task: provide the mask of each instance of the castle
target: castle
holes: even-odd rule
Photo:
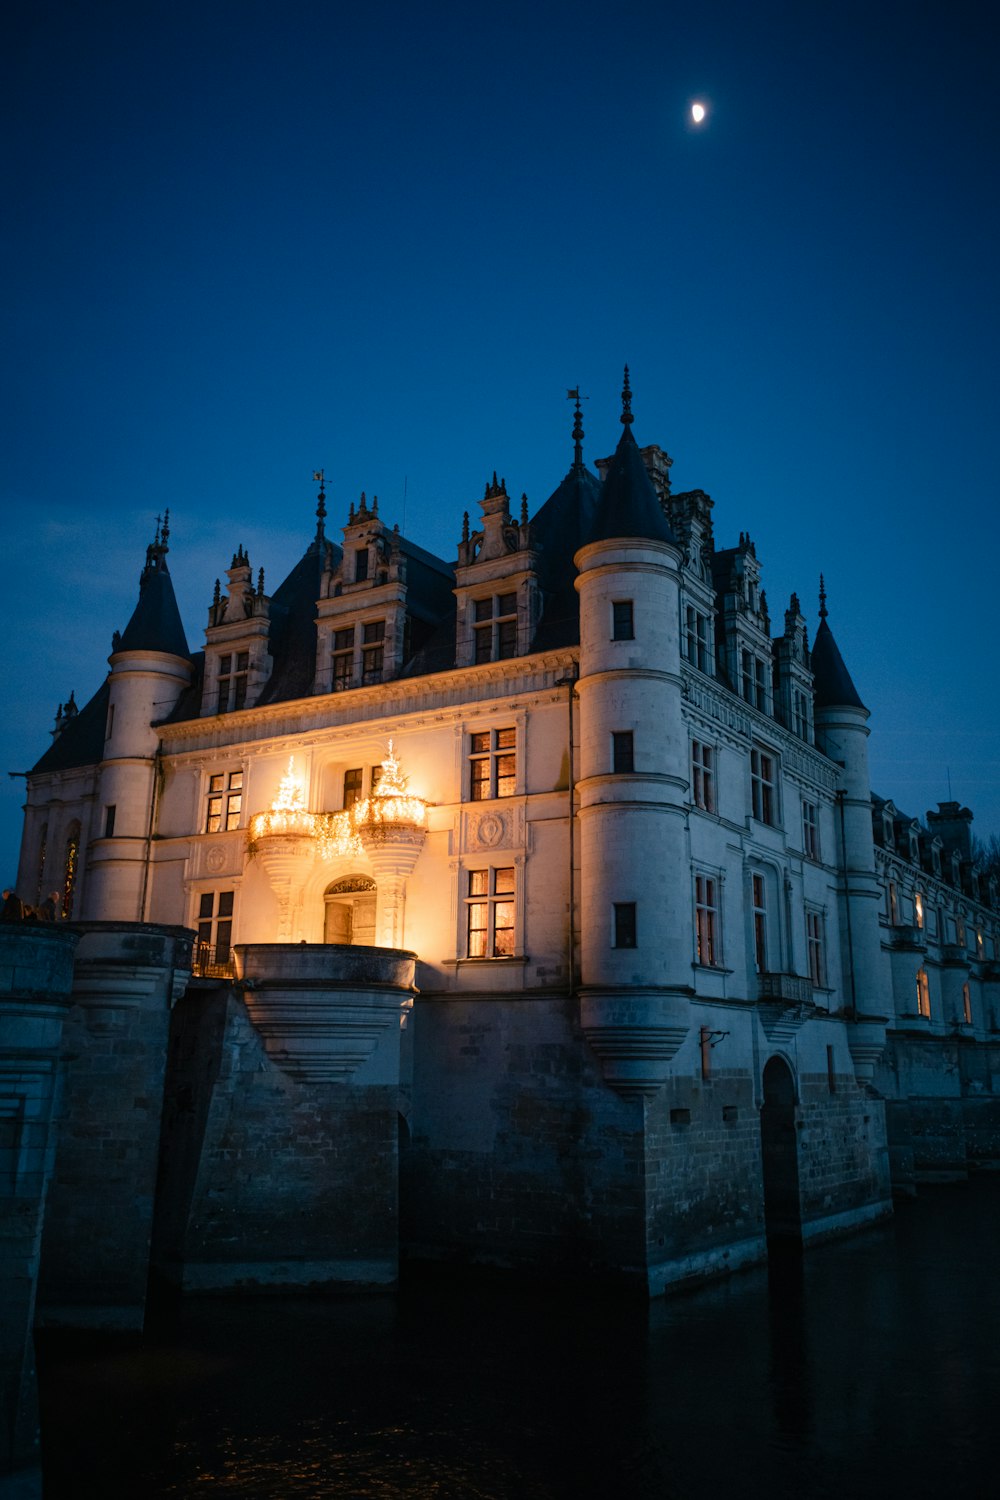
[[[49,1320],[140,1326],[149,1266],[189,1291],[392,1282],[404,1257],[623,1281],[649,1294],[762,1259],[776,1239],[813,1240],[873,1223],[891,1212],[892,1191],[999,1163],[1000,898],[973,863],[968,810],[947,802],[922,825],[871,792],[867,713],[833,636],[823,591],[813,638],[796,594],[773,627],[753,541],[716,547],[709,495],[671,490],[669,454],[635,441],[627,370],[618,446],[593,472],[585,462],[578,400],[570,471],[534,516],[493,475],[448,564],[411,543],[362,495],[332,540],[321,475],[315,537],[273,594],[241,546],[208,608],[203,651],[190,652],[167,569],[168,523],[149,546],[134,614],[114,640],[106,680],[86,705],[61,708],[53,743],[29,775],[18,892],[27,902],[59,885],[65,922],[24,930],[36,945],[79,943],[64,965],[63,1082],[44,1107],[62,1121],[44,1226],[38,1308]]]

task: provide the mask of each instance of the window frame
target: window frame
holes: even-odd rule
[[[232,650],[218,655],[216,713],[220,714],[238,711],[246,706],[247,689],[250,659],[250,650]]]
[[[701,967],[717,969],[722,967],[720,884],[717,876],[696,871],[694,877],[695,929],[695,961]]]
[[[712,814],[717,813],[717,806],[715,784],[717,747],[693,738],[691,742],[691,780],[692,802],[695,807]]]
[[[634,731],[629,730],[611,732],[612,748],[612,773],[622,775],[635,773]]]
[[[638,948],[637,917],[637,902],[617,902],[612,904],[612,948],[632,951]]]
[[[509,865],[486,865],[465,869],[464,920],[464,958],[471,961],[488,962],[518,958],[518,868],[516,862]],[[473,952],[475,934],[482,934],[482,952]],[[497,921],[501,913],[504,919],[502,926]],[[499,934],[509,934],[509,938],[500,938]],[[502,888],[497,889],[502,877]]]
[[[207,774],[205,797],[206,810],[203,831],[206,835],[234,831],[242,826],[245,771],[243,766]],[[211,826],[217,818],[216,826]]]
[[[768,921],[767,880],[763,871],[751,871],[751,903],[755,969],[758,974],[768,973]]]
[[[473,665],[483,665],[493,661],[508,660],[518,657],[518,608],[517,589],[499,593],[493,593],[473,598],[471,602],[473,615],[472,626],[473,645],[472,659]]]
[[[802,798],[802,818],[803,852],[805,857],[815,862],[819,862],[821,857],[820,829],[818,805],[810,800]]]
[[[626,641],[635,639],[634,599],[629,599],[611,600],[611,641]]]
[[[825,914],[821,910],[807,908],[805,914],[807,965],[808,976],[815,988],[826,989],[826,959]]]
[[[518,727],[515,723],[469,731],[466,753],[466,801],[478,803],[511,798],[518,794],[518,767],[520,759]],[[481,767],[485,767],[486,775],[479,774]],[[509,743],[500,739],[510,735]],[[487,740],[485,747],[481,742]]]
[[[915,978],[917,994],[917,1014],[926,1019],[931,1020],[929,980],[926,968],[922,964],[918,970]]]
[[[756,821],[771,827],[779,827],[778,770],[778,760],[774,752],[753,745],[750,754],[751,800],[751,814]],[[769,768],[770,774],[765,773],[765,762]]]

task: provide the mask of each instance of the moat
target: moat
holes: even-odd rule
[[[1000,1180],[924,1189],[885,1226],[814,1250],[804,1259],[744,1273],[687,1295],[645,1303],[533,1292],[479,1279],[458,1284],[409,1276],[398,1294],[330,1300],[191,1300],[162,1312],[141,1346],[47,1336],[40,1343],[45,1500],[94,1495],[206,1497],[355,1497],[359,1500],[563,1500],[596,1497],[864,1497],[992,1494],[992,1463],[1000,1382],[1000,1284],[995,1274],[995,1248],[1000,1232]]]

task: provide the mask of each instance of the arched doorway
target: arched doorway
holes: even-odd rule
[[[324,941],[328,943],[373,946],[375,941],[376,903],[376,883],[367,876],[358,875],[343,878],[332,883],[324,893],[325,910]]]
[[[761,1134],[765,1224],[768,1242],[780,1245],[801,1244],[801,1218],[795,1110],[795,1083],[790,1067],[781,1057],[769,1058],[763,1073],[764,1100],[761,1110]]]

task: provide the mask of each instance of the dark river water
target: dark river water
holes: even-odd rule
[[[993,1497],[1000,1458],[1000,1179],[923,1190],[919,1199],[900,1205],[892,1225],[813,1251],[800,1262],[746,1273],[655,1305],[533,1293],[493,1283],[410,1280],[397,1295],[336,1300],[190,1301],[161,1321],[140,1348],[80,1342],[49,1334],[40,1344],[45,1500],[74,1496],[299,1497],[347,1496],[367,1500],[546,1500],[588,1497],[726,1497]]]

